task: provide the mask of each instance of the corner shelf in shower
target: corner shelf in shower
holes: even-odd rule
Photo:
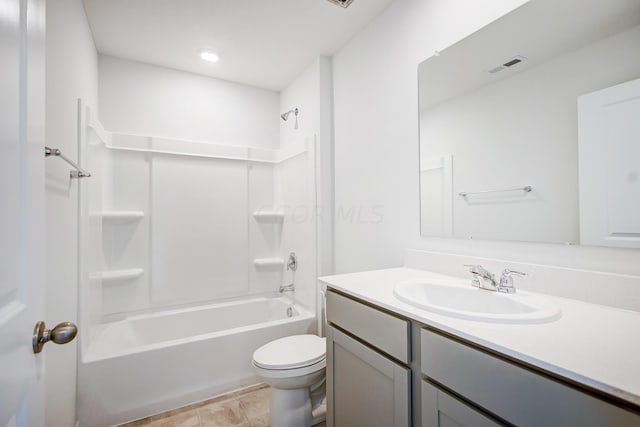
[[[285,213],[281,211],[276,211],[262,210],[253,212],[253,216],[257,222],[277,222],[281,223],[284,221]]]
[[[122,223],[136,221],[141,220],[144,216],[144,212],[132,210],[133,211],[104,211],[100,214],[104,221],[111,223]]]
[[[140,268],[134,268],[130,269],[114,270],[104,271],[98,274],[102,280],[104,286],[106,285],[124,281],[132,280],[141,277],[144,273],[144,269]]]
[[[258,258],[253,260],[254,266],[258,269],[266,269],[270,270],[279,269],[283,267],[285,263],[284,259],[276,257],[271,258]]]

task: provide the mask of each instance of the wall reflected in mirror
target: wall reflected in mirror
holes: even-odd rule
[[[561,2],[549,0],[533,0],[419,65],[421,234],[427,236],[545,242],[562,242],[609,246],[640,247],[640,24],[640,2],[633,0],[569,0]]]

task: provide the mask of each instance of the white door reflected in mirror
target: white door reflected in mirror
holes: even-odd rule
[[[579,155],[580,177],[580,240],[582,244],[640,248],[640,120],[640,79],[625,83],[579,97]]]

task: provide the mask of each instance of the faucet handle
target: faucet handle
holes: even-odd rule
[[[468,268],[470,273],[474,276],[473,277],[471,282],[471,286],[479,288],[481,287],[480,277],[486,276],[490,275],[490,273],[480,265],[470,265],[468,264],[463,266]]]
[[[494,275],[489,271],[481,265],[477,264],[479,265],[465,265],[463,266],[468,268],[470,273],[487,279],[494,280]]]
[[[292,270],[292,271],[296,271],[298,266],[298,261],[297,256],[294,252],[290,252],[286,267],[287,271]]]
[[[479,265],[465,264],[464,267],[468,268],[470,273],[474,274],[475,275],[487,273],[489,272],[481,265]]]
[[[526,273],[507,269],[503,270],[500,282],[498,289],[499,292],[508,293],[515,293],[516,289],[513,283],[513,275],[518,275],[516,276],[524,277],[528,275]]]

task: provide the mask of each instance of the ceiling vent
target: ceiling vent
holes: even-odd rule
[[[327,0],[330,2],[339,6],[344,7],[342,8],[347,8],[354,0]]]
[[[488,73],[493,74],[514,66],[527,60],[527,58],[523,56],[519,55],[517,55],[510,59],[504,63],[489,70],[488,69]]]

